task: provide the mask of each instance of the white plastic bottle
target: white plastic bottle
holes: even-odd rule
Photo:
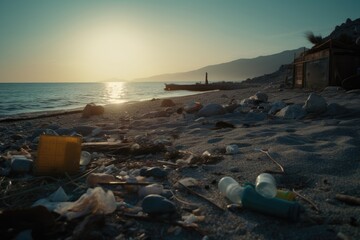
[[[270,198],[274,198],[275,197],[277,193],[276,182],[274,178],[271,174],[267,173],[262,173],[257,177],[255,186],[257,186],[255,188],[258,193],[264,197]]]
[[[230,177],[225,177],[221,178],[218,184],[218,188],[221,194],[225,196],[232,202],[237,204],[241,204],[243,195],[243,192],[244,188],[240,186],[238,182],[232,178]]]

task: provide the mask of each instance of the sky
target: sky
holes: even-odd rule
[[[252,58],[276,53],[305,46],[312,47],[303,35],[307,31],[312,31],[316,34],[325,37],[348,18],[354,20],[360,17],[360,0],[304,0],[300,1],[280,0],[126,0],[0,0],[0,82],[87,82],[113,80],[129,80],[161,74],[188,71],[215,64],[231,61],[242,58]]]

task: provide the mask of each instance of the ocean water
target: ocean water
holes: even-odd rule
[[[82,108],[88,103],[92,102],[99,105],[137,101],[149,100],[155,98],[166,98],[170,97],[192,95],[197,92],[183,91],[164,91],[164,83],[156,82],[105,82],[103,83],[0,83],[0,118],[12,115],[26,113],[68,109]]]

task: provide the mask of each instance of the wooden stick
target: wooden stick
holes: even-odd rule
[[[157,160],[157,162],[163,164],[172,166],[177,167],[178,167],[178,164],[167,161]]]
[[[186,205],[193,206],[198,208],[199,206],[199,205],[187,202],[181,199],[174,194],[173,191],[170,190],[170,191],[175,199],[176,200],[181,203],[185,204]]]
[[[268,151],[269,150],[260,149],[260,152],[265,153],[275,164],[279,167],[281,171],[280,173],[285,173],[285,171],[282,165],[279,163],[273,158],[271,156]],[[279,173],[280,172],[276,172],[268,171],[269,172],[275,173]]]
[[[155,183],[151,182],[131,182],[115,181],[109,181],[111,182],[104,183],[100,183],[98,184],[105,185],[141,185],[141,186],[153,184]]]
[[[317,212],[321,212],[319,208],[318,208],[314,202],[307,198],[303,196],[298,192],[293,189],[293,192],[299,197],[310,204]]]
[[[178,182],[178,183],[190,192],[195,195],[203,199],[211,204],[220,210],[225,211],[222,207],[219,206],[211,200],[204,196],[194,191],[180,182]]]
[[[336,194],[335,198],[340,201],[350,204],[356,205],[360,205],[360,198],[352,196],[341,194]]]

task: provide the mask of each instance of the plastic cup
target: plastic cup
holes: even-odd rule
[[[276,182],[274,178],[271,174],[265,173],[263,173],[259,175],[256,180],[255,187],[256,191],[261,195],[268,198],[273,198],[275,197],[277,193]]]

